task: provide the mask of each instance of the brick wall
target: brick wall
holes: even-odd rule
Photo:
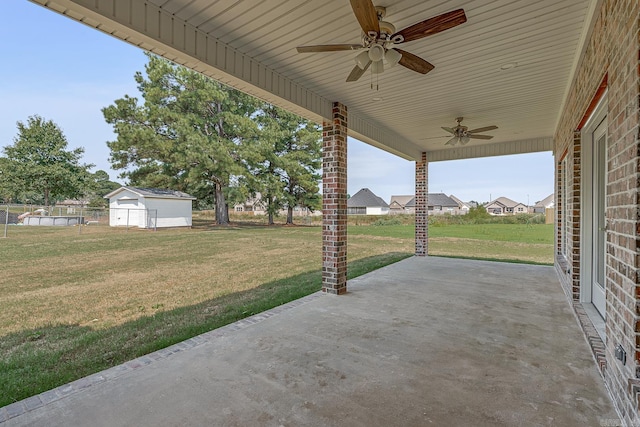
[[[556,251],[555,266],[566,295],[573,301],[579,301],[580,297],[580,218],[581,172],[581,143],[580,132],[573,132],[573,139],[570,149],[565,151],[563,156],[556,155],[557,160],[556,165],[556,177],[555,181],[556,189]],[[562,253],[560,249],[566,242],[568,247]],[[562,242],[563,232],[566,233],[565,242]]]
[[[421,160],[416,162],[415,187],[415,256],[424,256],[428,255],[428,205],[427,201],[428,187],[428,164],[425,151],[423,152]]]
[[[322,231],[322,288],[323,292],[339,295],[347,292],[347,285],[347,178],[347,107],[339,103],[333,103],[333,120],[323,122],[323,208]]]
[[[579,300],[580,290],[580,225],[581,217],[580,213],[581,187],[581,136],[580,132],[573,132],[573,138],[570,162],[568,162],[569,172],[569,184],[570,188],[568,194],[567,201],[569,209],[568,210],[567,220],[570,225],[568,233],[570,244],[573,249],[570,253],[569,260],[569,264],[570,268],[569,273],[572,295],[575,300]]]
[[[554,151],[557,159],[566,151],[574,167],[572,181],[565,203],[570,203],[570,218],[559,218],[559,227],[570,221],[573,236],[570,251],[571,273],[563,273],[571,284],[571,294],[575,297],[579,288],[580,187],[581,169],[580,161],[581,147],[580,134],[576,132],[584,122],[590,106],[602,82],[606,81],[608,87],[606,108],[608,117],[606,212],[609,223],[606,247],[606,336],[604,374],[605,380],[626,423],[636,425],[640,423],[638,407],[638,392],[640,388],[640,289],[638,285],[639,256],[637,251],[640,232],[640,202],[639,197],[640,159],[638,98],[640,94],[639,34],[640,3],[636,0],[603,0],[583,60],[578,69],[556,132]],[[619,343],[628,354],[626,365],[614,358],[614,349]],[[558,180],[556,194],[560,194],[562,180]]]

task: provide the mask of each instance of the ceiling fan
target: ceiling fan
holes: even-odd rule
[[[339,44],[304,46],[296,47],[299,53],[364,50],[355,57],[356,64],[347,78],[347,82],[357,81],[369,67],[374,75],[384,72],[385,63],[389,68],[399,64],[418,73],[425,74],[432,70],[434,66],[422,58],[396,47],[397,45],[426,37],[454,27],[464,23],[467,19],[463,9],[459,9],[445,13],[412,25],[399,31],[390,23],[382,20],[387,10],[383,7],[375,7],[371,0],[350,0],[353,11],[363,31],[361,44]]]
[[[442,129],[455,136],[445,143],[445,145],[455,145],[459,142],[462,146],[466,144],[472,139],[482,139],[487,140],[494,137],[491,135],[479,135],[478,133],[494,130],[499,128],[496,126],[489,126],[470,130],[465,126],[460,125],[464,117],[458,117],[456,120],[457,124],[454,128],[446,127],[442,127]]]

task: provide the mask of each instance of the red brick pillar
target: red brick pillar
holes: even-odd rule
[[[323,122],[323,201],[322,238],[323,242],[322,251],[322,288],[323,292],[339,295],[347,292],[347,223],[346,219],[347,203],[347,107],[336,101],[333,105],[333,120]]]
[[[428,180],[428,164],[426,154],[427,153],[423,152],[420,161],[416,161],[415,190],[415,256],[427,256],[428,252],[428,210],[427,206]]]

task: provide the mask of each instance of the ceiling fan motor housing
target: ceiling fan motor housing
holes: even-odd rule
[[[388,22],[384,21],[379,21],[380,31],[380,38],[387,38],[387,36],[390,36],[396,32],[395,26],[392,24]]]

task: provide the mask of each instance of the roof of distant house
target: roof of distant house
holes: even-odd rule
[[[127,190],[144,197],[153,198],[181,199],[197,200],[196,198],[186,193],[180,191],[167,189],[145,188],[127,186],[123,186],[104,196],[106,198],[112,197],[122,191]]]
[[[501,205],[505,207],[511,208],[522,204],[522,203],[514,201],[508,198],[504,197],[500,197],[496,199],[485,204],[485,206],[487,206],[496,203]]]
[[[454,207],[454,208],[459,206],[457,202],[456,202],[444,193],[428,193],[427,198],[427,202],[428,206]],[[404,206],[406,207],[415,207],[415,198],[414,198]]]
[[[391,206],[394,205],[394,202],[403,207],[415,197],[412,195],[392,195],[391,198],[389,205]]]
[[[445,194],[443,193],[429,193],[427,201],[428,206],[456,207],[459,206],[457,202]]]
[[[347,206],[350,207],[390,207],[383,199],[376,195],[370,190],[367,188],[363,188],[356,193],[347,200]]]
[[[460,208],[467,207],[467,208],[470,207],[469,203],[463,201],[453,195],[448,196],[457,203]]]
[[[554,193],[553,193],[542,200],[537,202],[534,206],[535,207],[542,207],[549,208],[554,206]]]

